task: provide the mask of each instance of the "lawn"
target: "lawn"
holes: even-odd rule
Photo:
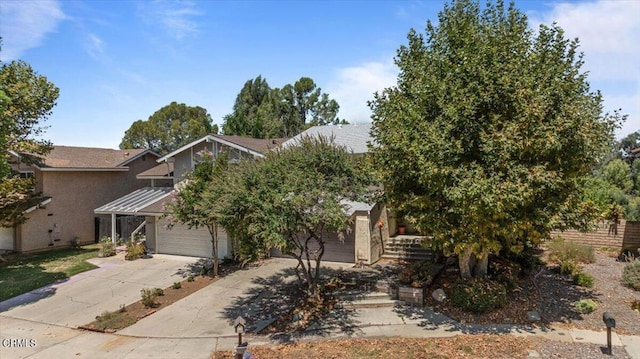
[[[2,289],[0,293],[0,301],[2,301],[58,281],[64,280],[74,275],[97,267],[85,260],[97,257],[98,245],[90,245],[77,249],[63,249],[34,254],[22,255],[16,255],[8,257],[6,262],[0,262],[0,285]]]

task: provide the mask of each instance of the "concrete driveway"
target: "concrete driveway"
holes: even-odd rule
[[[156,255],[152,258],[132,261],[125,261],[122,253],[114,257],[92,259],[91,262],[99,266],[99,268],[75,276],[64,282],[45,287],[0,303],[0,316],[74,328],[92,322],[96,316],[107,310],[112,311],[118,309],[120,305],[127,305],[140,300],[140,289],[157,287],[164,288],[170,286],[173,282],[182,280],[186,272],[191,270],[199,258],[163,255]]]

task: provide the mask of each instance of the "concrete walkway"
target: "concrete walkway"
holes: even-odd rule
[[[278,286],[293,279],[291,269],[296,262],[286,259],[271,259],[262,266],[236,272],[115,334],[106,334],[82,331],[74,328],[75,323],[85,324],[102,310],[97,304],[85,308],[82,304],[77,311],[67,305],[60,308],[48,307],[63,302],[59,299],[52,301],[54,297],[66,297],[71,294],[78,298],[73,288],[65,289],[59,287],[54,295],[23,306],[12,304],[0,303],[0,358],[143,358],[147,357],[166,358],[209,358],[216,350],[232,350],[238,342],[230,323],[237,314],[257,319],[250,323],[253,327],[262,325],[261,308],[270,303],[278,303],[278,297],[287,293],[277,292]],[[460,324],[429,309],[399,307],[362,309],[340,312],[315,326],[314,330],[295,337],[272,337],[249,335],[245,337],[251,346],[270,345],[284,341],[312,341],[350,337],[369,338],[392,337],[449,337],[466,333],[491,333],[524,336],[536,336],[551,340],[570,342],[586,342],[606,346],[606,333],[572,329],[553,328],[545,330],[513,325],[499,325],[485,326]],[[633,358],[640,358],[640,336],[619,335],[613,332],[614,353],[623,349]],[[103,264],[101,269],[85,273],[84,277],[72,278],[70,285],[89,278],[114,279],[117,266]],[[112,299],[112,292],[96,288],[101,294],[87,295],[100,303],[100,297]],[[176,280],[171,271],[167,270],[156,277],[166,277],[166,287]],[[163,265],[153,263],[155,258],[145,265],[160,271]],[[338,271],[347,267],[343,264],[327,264]],[[108,309],[113,310],[114,301],[109,300]],[[169,258],[157,258],[158,262],[174,260]],[[140,298],[137,291],[134,301]],[[157,282],[161,288],[163,283]]]

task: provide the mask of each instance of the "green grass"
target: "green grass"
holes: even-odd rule
[[[76,274],[98,268],[85,260],[96,257],[99,249],[98,245],[91,245],[76,249],[63,249],[33,254],[21,255],[14,255],[7,258],[7,262],[0,262],[0,295],[0,301],[2,301],[58,281],[64,280]]]

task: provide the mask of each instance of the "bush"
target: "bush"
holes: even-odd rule
[[[468,311],[479,313],[483,313],[500,308],[506,304],[507,300],[507,291],[505,286],[501,283],[487,279],[479,278],[473,278],[466,280],[459,280],[453,283],[448,295],[454,305]]]
[[[581,269],[581,268],[575,261],[571,260],[565,260],[561,262],[560,261],[559,270],[561,274],[563,274],[574,275],[580,273]]]
[[[153,308],[157,305],[155,301],[157,297],[156,290],[154,289],[150,289],[146,288],[141,290],[141,301],[144,306],[148,308]]]
[[[100,241],[100,247],[99,254],[97,254],[101,257],[107,257],[116,255],[116,252],[115,247],[112,241],[109,237],[103,237]]]
[[[173,289],[180,289],[181,287],[181,283],[179,282],[174,282],[172,286]]]
[[[410,285],[413,287],[419,288],[424,287],[426,283],[430,282],[433,278],[433,268],[430,262],[423,261],[425,262],[415,262],[403,268],[399,274],[398,279],[401,284]]]
[[[576,263],[595,263],[595,258],[594,251],[592,247],[568,241],[567,241],[559,237],[554,239],[548,244],[547,248],[549,251],[549,259],[553,262],[560,264],[566,261],[572,261]]]
[[[127,260],[134,260],[140,258],[145,254],[146,250],[143,244],[138,242],[134,242],[130,241],[127,246],[127,248],[125,258]]]
[[[598,307],[597,303],[590,299],[583,299],[578,301],[574,302],[574,305],[577,311],[583,314],[587,314],[592,312],[596,310]]]
[[[640,291],[640,259],[635,259],[634,261],[629,263],[624,267],[622,275],[622,280],[624,284],[637,291]]]
[[[189,282],[193,282],[195,279],[193,275],[189,275],[191,276],[188,276],[187,281]]]
[[[157,296],[164,296],[164,290],[160,288],[154,288],[153,291],[154,295]]]
[[[579,286],[584,287],[592,287],[594,283],[594,277],[586,273],[579,272],[581,273],[575,273],[573,276],[573,283]]]
[[[95,325],[96,329],[102,330],[109,329],[121,329],[131,325],[135,323],[135,318],[126,315],[122,309],[117,311],[112,312],[106,311],[100,315],[96,317],[96,321]]]

